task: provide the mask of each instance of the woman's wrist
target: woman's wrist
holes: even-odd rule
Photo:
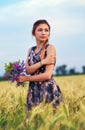
[[[45,59],[43,59],[42,62],[43,65],[46,65]]]
[[[29,81],[29,76],[26,76],[25,79],[25,81]]]
[[[40,65],[42,66],[45,65],[44,59],[40,61]]]
[[[43,65],[42,60],[41,59],[40,64],[42,67]]]

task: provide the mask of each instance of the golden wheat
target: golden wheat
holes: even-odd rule
[[[63,101],[59,107],[58,106],[57,110],[54,110],[51,104],[49,104],[45,105],[44,102],[39,105],[40,106],[35,107],[28,113],[27,114],[26,107],[26,99],[28,87],[28,85],[27,83],[25,87],[16,87],[15,83],[13,83],[13,84],[8,81],[0,82],[0,130],[45,130],[85,130],[85,87],[85,75],[81,76],[72,76],[54,77],[57,83],[60,87],[63,95]]]

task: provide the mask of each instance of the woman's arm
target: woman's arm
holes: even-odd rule
[[[43,65],[45,64],[41,64],[43,63],[41,61],[37,63],[30,66],[28,65],[26,65],[26,72],[27,74],[31,74],[35,72]]]
[[[38,69],[44,65],[49,64],[53,64],[54,62],[55,56],[54,58],[53,53],[49,53],[52,55],[48,55],[48,57],[39,62],[34,64],[30,66],[28,64],[28,60],[29,54],[31,49],[28,50],[28,55],[26,61],[26,66],[25,64],[26,68],[26,72],[27,74],[31,74],[38,70]],[[49,45],[48,48],[50,47]]]
[[[40,81],[38,82],[42,81],[49,80],[51,77],[53,73],[54,65],[55,64],[48,64],[50,65],[46,65],[46,71],[43,73],[37,74],[39,75],[29,76],[20,76],[17,81],[19,82],[30,81]],[[54,57],[56,56],[56,52],[54,46],[52,45],[50,45],[47,50],[47,58],[49,55],[50,57],[52,53]]]
[[[31,74],[38,70],[42,65],[45,65],[40,62],[37,63],[30,66],[29,66],[28,62],[29,54],[31,50],[31,47],[28,51],[28,55],[27,55],[25,67],[26,67],[26,72],[27,74]]]

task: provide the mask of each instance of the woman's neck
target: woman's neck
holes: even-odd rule
[[[42,47],[48,43],[46,42],[42,42],[38,41],[36,42],[37,44],[37,50],[38,50],[42,48],[44,48]]]

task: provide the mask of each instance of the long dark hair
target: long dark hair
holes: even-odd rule
[[[32,35],[35,36],[35,31],[37,27],[41,24],[46,24],[49,28],[49,32],[50,30],[50,26],[48,22],[46,20],[42,19],[41,20],[37,20],[33,25],[32,31]],[[45,46],[45,45],[44,43],[41,53],[40,57],[42,61],[43,58],[44,60],[44,56],[46,51]],[[49,41],[47,40],[45,43],[47,43]]]

